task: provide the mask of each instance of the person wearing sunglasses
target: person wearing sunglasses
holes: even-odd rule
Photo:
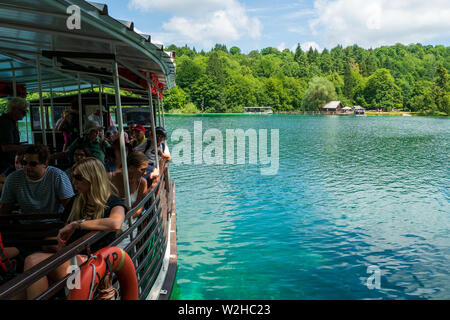
[[[122,199],[115,195],[116,190],[109,180],[103,164],[97,159],[92,157],[81,160],[74,166],[73,171],[74,184],[75,188],[78,192],[77,196],[72,197],[62,215],[67,224],[60,230],[57,237],[58,242],[61,248],[69,244],[92,231],[102,231],[109,233],[91,246],[91,251],[94,252],[109,245],[115,238],[116,232],[120,230],[125,218],[126,207]],[[68,261],[56,269],[27,288],[27,299],[33,299],[43,293],[49,287],[49,281],[55,282],[60,280],[66,276],[70,262]],[[32,254],[25,259],[25,270],[27,270],[51,256],[53,254],[40,252]]]
[[[88,157],[92,157],[89,151],[86,147],[80,146],[74,148],[71,154],[71,158],[73,161],[73,166],[67,169],[65,172],[68,176],[71,181],[73,180],[73,167],[80,161]]]
[[[6,179],[0,201],[0,214],[9,214],[17,203],[22,212],[31,214],[36,213],[62,213],[70,198],[74,196],[72,185],[67,175],[61,170],[55,167],[48,166],[48,148],[43,145],[31,145],[26,148],[21,164],[23,168],[13,172]]]
[[[14,165],[14,159],[15,153],[24,148],[20,144],[20,134],[18,128],[18,121],[22,120],[27,115],[27,105],[24,99],[16,97],[11,99],[8,103],[7,108],[7,112],[0,116],[0,172],[6,170],[9,166]]]
[[[134,152],[127,156],[128,178],[130,190],[131,201],[132,207],[135,207],[145,196],[147,192],[147,180],[143,177],[147,171],[148,165],[148,160],[146,156],[141,152]],[[123,199],[125,198],[125,190],[123,182],[123,174],[121,170],[112,177],[112,182],[118,191],[118,195]],[[134,218],[140,215],[142,208],[133,216]]]

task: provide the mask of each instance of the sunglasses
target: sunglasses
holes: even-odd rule
[[[81,181],[80,182],[84,180],[83,176],[80,174],[77,174],[73,175],[73,178],[77,180],[77,181]]]
[[[40,163],[35,161],[30,161],[22,160],[21,163],[24,166],[30,165],[31,167],[35,167]]]

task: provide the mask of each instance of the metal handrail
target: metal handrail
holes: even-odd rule
[[[85,235],[55,254],[28,270],[14,278],[0,287],[0,300],[11,298],[23,291],[31,284],[43,277],[53,270],[77,255],[90,248],[90,246],[108,234],[107,232],[94,231]],[[122,241],[128,236],[154,212],[154,214],[144,229],[140,232],[139,236],[127,245],[128,250],[133,247],[144,237],[146,232],[152,227],[156,227],[149,236],[147,240],[152,238],[157,230],[163,226],[162,230],[159,231],[157,239],[143,260],[146,260],[155,248],[156,245],[162,243],[161,233],[167,238],[167,222],[161,215],[162,210],[161,203],[161,194],[163,191],[167,192],[167,188],[161,188],[162,181],[167,182],[165,178],[168,166],[165,166],[162,172],[158,183],[135,208],[126,213],[126,217],[129,218],[141,208],[145,206],[157,192],[157,196],[150,206],[140,218],[114,241],[111,245],[116,245]],[[36,299],[49,299],[62,288],[67,280],[72,274],[69,274],[49,288]],[[133,259],[137,258],[145,248],[143,245],[134,256]],[[157,259],[153,259],[149,266],[154,266]],[[150,270],[146,268],[146,278]],[[158,265],[162,264],[162,260],[160,257]],[[162,247],[157,252],[161,254]],[[167,245],[167,239],[163,242]],[[152,279],[155,275],[156,274],[152,274]],[[139,272],[143,268],[139,268]],[[158,217],[162,218],[157,220]],[[157,221],[155,226],[155,220]]]
[[[105,232],[97,232],[91,232],[85,235],[57,253],[11,280],[0,287],[0,300],[11,298],[25,289],[30,285],[44,276],[73,257],[85,250],[91,245],[108,234]]]
[[[123,241],[128,236],[147,218],[148,218],[147,213],[151,213],[156,204],[160,202],[160,198],[158,197],[156,201],[151,205],[152,209],[146,210],[146,212],[134,223],[130,226],[129,226],[127,230],[122,233],[112,242],[111,246],[115,246]]]
[[[144,293],[144,297],[147,295],[150,288],[153,284],[155,279],[154,279],[157,274],[158,274],[159,270],[162,266],[163,262],[163,259],[159,259],[159,260],[158,264],[153,273],[146,286],[142,292]],[[167,236],[165,241],[164,246],[162,246],[160,251],[159,253],[162,257],[163,252],[167,245]],[[154,261],[156,261],[155,259]]]

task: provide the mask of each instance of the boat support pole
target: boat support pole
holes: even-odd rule
[[[53,91],[53,87],[51,84],[50,91],[50,104],[51,110],[52,128],[53,147],[54,148],[53,152],[57,152],[56,147],[56,141],[55,126],[56,122],[54,116],[54,110]],[[55,160],[56,165],[58,164],[58,160]]]
[[[131,201],[129,184],[128,175],[128,170],[126,158],[125,142],[124,137],[123,122],[121,101],[120,90],[118,67],[117,61],[113,61],[113,76],[115,89],[117,113],[117,119],[119,128],[120,142],[120,150],[122,161],[123,185],[124,183],[125,199],[126,204],[130,210],[132,205]],[[116,54],[116,50],[115,45],[113,48],[115,56]]]
[[[158,104],[157,102],[158,106],[158,119],[159,127],[161,127],[161,108],[160,101],[158,93],[157,92],[158,97],[157,100]]]
[[[13,88],[13,96],[16,97],[17,97],[17,87],[15,71],[14,62],[12,61],[10,61],[11,68],[12,72]],[[27,120],[28,112],[25,116],[25,124],[26,130],[27,144],[29,140],[28,125],[28,118]]]
[[[164,106],[163,99],[160,99],[162,114],[162,127],[165,128],[165,123],[164,110]]]
[[[17,97],[17,90],[16,81],[15,70],[13,61],[10,61],[11,68],[12,72],[13,88],[13,93],[14,97]]]
[[[81,88],[81,84],[80,75],[81,74],[77,73],[78,85],[78,101],[79,119],[79,135],[82,139],[83,135],[83,122],[82,105]]]
[[[151,86],[150,76],[148,73],[148,81],[147,79],[148,85],[149,105],[150,106],[152,130],[153,145],[154,145],[155,158],[156,166],[159,173],[159,160],[157,147],[156,130],[156,125],[155,115],[153,107],[152,93]]]
[[[41,57],[37,56],[36,57],[37,74],[38,80],[39,98],[41,119],[42,141],[43,145],[47,145],[47,139],[45,129],[45,121],[43,104],[42,87],[41,71],[40,58]]]
[[[132,207],[129,182],[128,175],[128,167],[126,155],[123,122],[122,108],[121,103],[120,88],[118,68],[118,64],[116,58],[113,63],[113,77],[115,89],[116,101],[116,111],[118,125],[120,144],[120,149],[122,164],[123,181],[125,197],[125,203],[130,210]],[[128,226],[131,227],[132,225],[132,217],[129,217],[128,222]],[[133,232],[131,232],[129,236],[131,243],[134,239]],[[115,45],[112,46],[112,47],[115,58],[117,54]],[[135,250],[133,246],[131,249],[134,255]]]
[[[100,116],[100,122],[101,120],[100,124],[103,128],[104,125],[103,120],[103,113],[102,96],[102,85],[100,81],[99,88],[99,100]]]

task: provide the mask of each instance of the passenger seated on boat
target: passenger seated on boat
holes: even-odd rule
[[[167,140],[167,132],[164,128],[160,127],[157,127],[155,131],[156,131],[157,140],[158,152],[158,153],[162,159],[163,160],[169,162],[172,160],[170,152],[168,147]]]
[[[101,162],[97,159],[92,157],[81,160],[74,166],[73,171],[74,183],[75,189],[79,192],[76,196],[72,197],[63,213],[67,223],[65,227],[59,230],[57,238],[60,248],[71,243],[77,239],[92,231],[110,232],[100,240],[91,246],[91,251],[95,252],[100,249],[109,245],[115,238],[115,233],[120,230],[125,218],[125,213],[127,209],[122,199],[117,196],[115,188],[108,179],[105,169]],[[34,299],[48,289],[50,282],[55,282],[64,278],[67,274],[68,267],[71,263],[68,261],[56,269],[27,288],[27,299]],[[27,270],[51,256],[52,254],[39,252],[28,256],[25,260],[25,270]]]
[[[165,165],[165,162],[169,162],[172,160],[168,146],[166,141],[167,137],[167,133],[165,129],[161,127],[157,127],[155,130],[156,132],[157,148],[160,161],[160,169]],[[150,162],[149,167],[151,173],[148,178],[151,180],[151,186],[156,185],[159,179],[160,172],[158,170],[155,165],[155,153],[153,145],[153,140],[150,140],[146,147],[145,153],[148,158]]]
[[[145,144],[147,140],[145,134],[145,127],[141,125],[135,125],[133,131],[132,131],[134,139],[131,142],[132,147],[136,149],[136,151],[143,152],[145,148]]]
[[[105,167],[108,174],[110,178],[114,176],[117,173],[121,171],[122,165],[122,160],[120,149],[120,141],[118,136],[117,138],[113,143],[109,149],[107,150],[107,154],[105,162]],[[134,151],[129,141],[128,136],[125,132],[124,134],[125,148],[127,156]]]
[[[67,158],[74,148],[81,146],[87,148],[90,152],[92,156],[100,160],[105,165],[105,161],[106,149],[110,148],[110,144],[99,136],[100,131],[102,128],[97,122],[93,121],[87,121],[84,127],[84,134],[85,134],[82,138],[78,138],[69,146],[65,152],[56,153],[51,155],[50,159],[58,159]]]
[[[11,166],[6,169],[0,176],[0,195],[1,195],[3,188],[3,186],[5,182],[8,175],[13,172],[22,168],[23,168],[22,163],[23,158],[24,154],[24,150],[21,150],[16,153],[14,167]]]
[[[128,133],[130,140],[134,140],[135,138],[135,133],[134,131],[137,125],[138,125],[137,123],[133,121],[134,122],[129,122],[128,125]]]
[[[65,172],[68,176],[71,182],[73,179],[73,167],[80,161],[88,157],[91,157],[90,151],[85,147],[83,146],[78,146],[74,148],[71,154],[71,159],[73,159],[73,163],[72,167],[68,168]]]
[[[20,145],[20,137],[17,122],[25,117],[27,112],[27,105],[24,99],[20,98],[13,98],[8,103],[7,108],[7,112],[0,116],[0,172],[2,172],[14,164],[14,156],[16,152],[23,149],[24,147]]]
[[[23,168],[13,172],[6,179],[2,194],[0,201],[0,214],[6,214],[11,212],[16,202],[23,213],[60,213],[68,203],[70,198],[74,196],[73,188],[68,177],[62,170],[48,165],[48,158],[49,156],[47,147],[43,145],[31,145],[26,148],[22,162]]]
[[[147,180],[143,177],[147,169],[148,165],[148,160],[146,156],[141,152],[133,152],[127,157],[128,173],[128,179],[130,190],[132,208],[134,208],[145,196],[147,192]],[[123,182],[123,172],[121,171],[113,177],[112,180],[113,185],[117,188],[119,196],[123,199],[125,198],[125,190]],[[133,217],[135,218],[139,216],[142,211],[142,207]]]
[[[94,113],[93,113],[88,116],[88,120],[93,121],[94,121],[100,124],[102,123],[100,115],[100,109],[96,109]],[[103,106],[103,112],[106,113],[107,111]]]
[[[113,126],[108,127],[108,128],[105,133],[105,139],[112,145],[119,137],[118,131],[117,127],[113,125]]]

